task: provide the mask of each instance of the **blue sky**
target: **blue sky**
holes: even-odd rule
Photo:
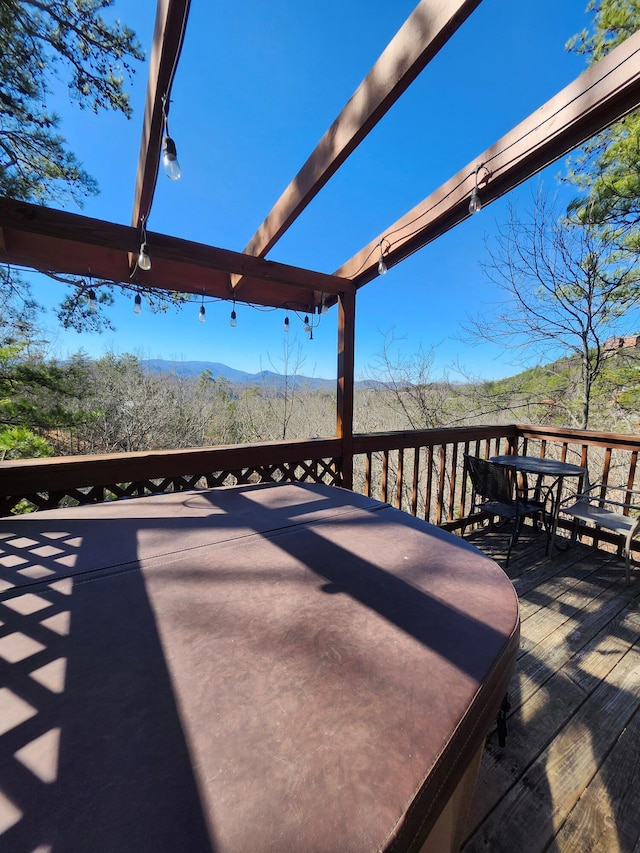
[[[184,174],[173,183],[160,173],[148,229],[240,251],[415,5],[411,0],[305,3],[288,0],[243,0],[222,4],[194,0],[172,94],[170,126]],[[505,0],[485,0],[268,255],[271,259],[330,273],[577,76],[584,69],[584,60],[565,51],[566,39],[589,24],[585,0],[541,0],[527,4]],[[561,161],[362,289],[357,297],[356,372],[362,377],[380,352],[384,333],[393,333],[404,356],[435,347],[434,377],[458,363],[472,375],[493,379],[514,373],[513,354],[488,345],[473,346],[460,340],[461,323],[499,299],[495,287],[485,277],[480,266],[499,223],[505,220],[508,201],[526,206],[539,182],[555,193]],[[107,350],[138,353],[143,357],[222,362],[250,372],[282,368],[284,313],[236,305],[238,328],[229,328],[229,303],[207,304],[207,323],[197,323],[197,305],[163,315],[133,315],[131,298],[119,295],[111,316],[118,331],[95,335],[61,331],[50,308],[63,297],[63,287],[35,274],[31,277],[35,296],[48,310],[45,319],[54,354],[61,358],[81,349],[95,357]],[[148,68],[140,65],[131,87],[134,119],[79,110],[60,86],[52,101],[62,120],[62,131],[87,170],[97,178],[102,194],[86,202],[84,214],[130,225]],[[302,324],[292,316],[292,344],[300,347],[301,373],[332,378],[336,370],[336,308],[325,315],[311,342],[302,333]],[[114,13],[134,29],[149,55],[155,15],[155,0],[116,0]]]

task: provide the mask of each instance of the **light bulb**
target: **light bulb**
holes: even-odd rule
[[[283,329],[284,333],[289,333],[290,323],[288,316],[285,316],[284,320]]]
[[[178,180],[181,176],[181,169],[177,157],[176,147],[172,138],[164,135],[162,148],[163,152],[163,156],[162,160],[165,173],[170,180]]]
[[[308,334],[311,332],[311,327],[309,323],[309,319],[308,315],[305,315],[304,322],[304,332]]]
[[[387,273],[388,269],[386,264],[381,255],[381,257],[378,264],[377,270],[379,275],[383,275]]]
[[[482,204],[480,198],[479,192],[477,187],[474,187],[472,191],[469,203],[469,212],[471,215],[475,214],[481,210]]]
[[[146,271],[151,270],[151,260],[148,254],[148,250],[147,243],[143,242],[141,245],[139,255],[137,261],[137,265],[141,270]]]
[[[201,324],[206,322],[206,315],[205,308],[204,304],[202,304],[199,309],[198,316],[198,320]]]
[[[97,311],[97,304],[95,291],[93,289],[89,289],[87,296],[88,302],[88,306],[89,310],[93,312]]]
[[[235,310],[232,310],[230,317],[230,326],[234,329],[237,325],[237,318]]]
[[[142,313],[142,303],[141,296],[139,293],[135,295],[134,301],[134,305],[133,309],[134,313],[138,315]]]

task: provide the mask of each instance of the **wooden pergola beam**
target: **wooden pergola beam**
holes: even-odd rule
[[[181,48],[183,32],[190,0],[158,0],[152,48],[149,63],[149,72],[132,216],[132,226],[139,228],[142,217],[147,217],[151,208],[158,172],[163,126],[162,97],[167,94]]]
[[[296,305],[311,309],[316,303],[315,292],[331,294],[352,293],[356,290],[352,282],[326,274],[249,256],[245,254],[151,232],[146,234],[153,267],[147,272],[139,271],[137,279],[142,286],[181,292],[202,293],[230,299],[229,273],[245,275],[253,287],[243,294],[243,301],[252,301],[273,306]],[[0,200],[0,227],[4,234],[4,249],[0,247],[0,260],[41,270],[71,274],[99,276],[116,282],[129,281],[128,254],[138,250],[139,234],[137,228],[117,224],[4,198]],[[259,292],[260,284],[267,286],[264,295]]]
[[[336,435],[341,441],[341,465],[342,487],[349,489],[353,489],[353,423],[355,372],[355,319],[356,301],[355,292],[350,294],[341,294],[338,299],[337,403]]]
[[[264,257],[315,196],[459,27],[479,4],[481,0],[422,0],[386,48],[337,118],[324,135],[301,169],[285,190],[245,249],[245,253]]]
[[[376,277],[381,241],[391,244],[384,258],[388,267],[396,264],[468,217],[469,197],[474,186],[476,166],[483,164],[478,174],[483,207],[498,198],[596,134],[640,105],[640,31],[638,31],[537,110],[404,216],[390,226],[337,270],[335,274],[353,280],[359,288]]]

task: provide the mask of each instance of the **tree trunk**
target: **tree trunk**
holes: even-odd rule
[[[580,428],[587,431],[588,427],[590,408],[590,401],[592,382],[592,377],[590,369],[588,347],[585,341],[585,349],[583,353],[581,369],[582,369],[582,384],[583,388],[582,401],[582,420]]]

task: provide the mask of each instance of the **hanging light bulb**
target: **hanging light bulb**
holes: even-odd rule
[[[479,212],[482,207],[478,185],[478,173],[484,164],[479,164],[475,170],[475,185],[471,193],[468,210],[470,214],[473,215]]]
[[[304,320],[304,332],[308,334],[311,332],[311,327],[309,323],[309,319],[308,315],[305,315]]]
[[[172,138],[167,135],[163,137],[162,149],[163,155],[162,159],[164,171],[168,178],[172,180],[178,180],[181,176],[181,169],[177,157],[176,145]]]
[[[380,247],[380,256],[378,265],[377,269],[379,275],[383,275],[387,273],[388,268],[384,260],[383,249],[383,244],[384,240],[381,240],[379,245]]]
[[[235,309],[233,309],[230,316],[230,326],[234,329],[237,325],[237,317]]]
[[[478,187],[474,187],[472,191],[469,203],[469,212],[472,216],[477,213],[481,210],[482,205],[479,193]]]
[[[288,333],[290,329],[290,322],[288,316],[285,316],[284,321],[283,328],[284,333]]]
[[[138,268],[144,271],[150,270],[152,265],[150,257],[148,253],[148,248],[147,244],[144,240],[140,247],[140,251],[138,256],[137,263]]]
[[[198,314],[198,320],[201,324],[206,322],[206,313],[204,304],[201,304]]]
[[[134,305],[133,309],[134,313],[138,315],[142,313],[142,304],[141,295],[137,292],[134,299]]]
[[[91,289],[87,292],[88,306],[89,310],[93,312],[97,311],[97,304],[95,290]]]

